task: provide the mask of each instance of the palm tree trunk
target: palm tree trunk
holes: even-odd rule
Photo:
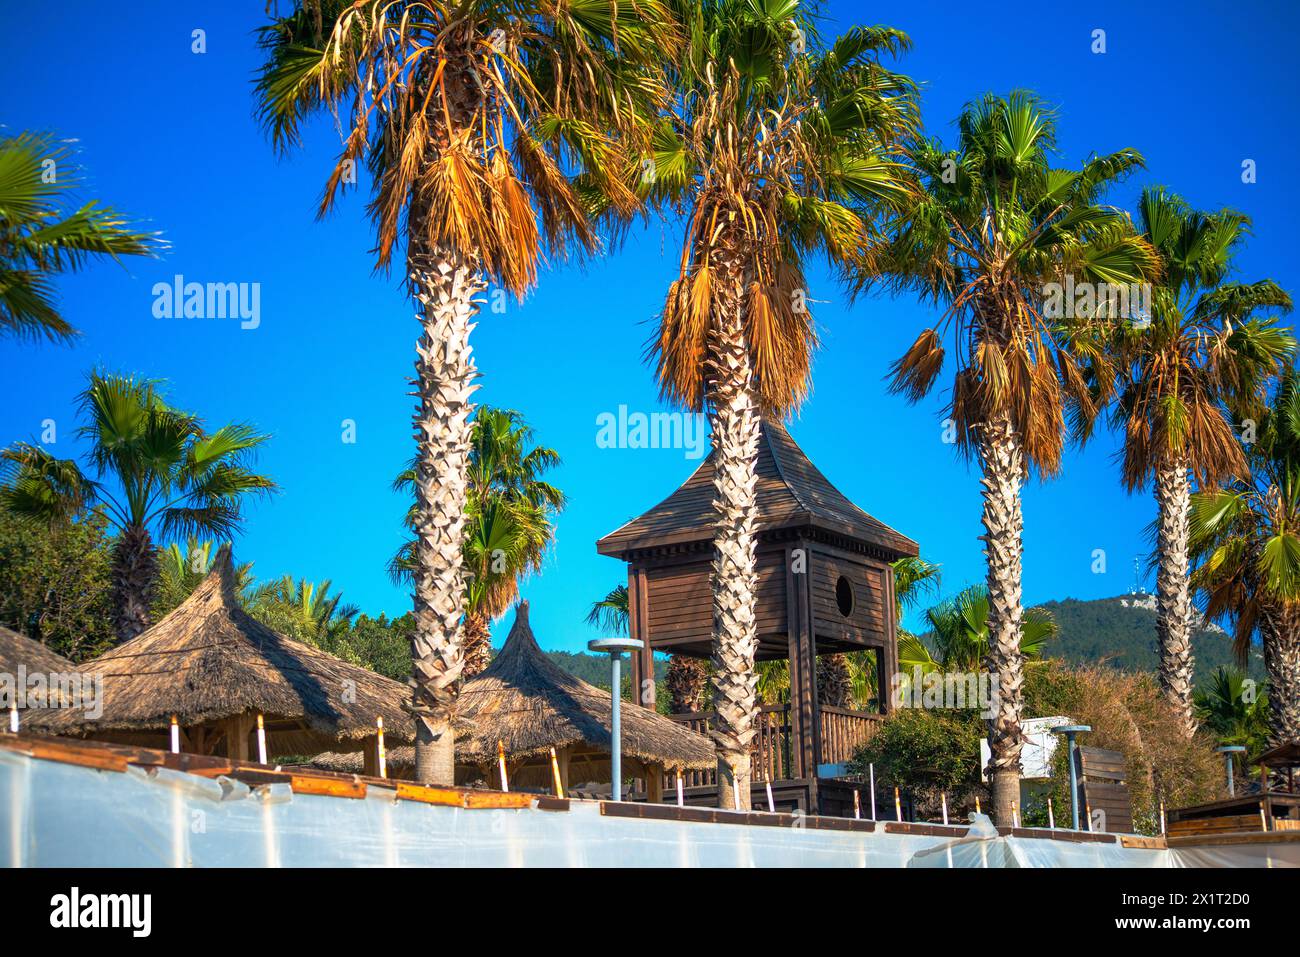
[[[751,743],[755,733],[757,674],[754,667],[757,644],[755,613],[755,564],[756,472],[760,419],[756,409],[752,367],[740,313],[739,282],[734,297],[716,307],[709,388],[712,413],[712,439],[715,455],[714,482],[716,501],[715,555],[712,569],[714,697],[716,724],[712,732],[718,752],[719,808],[750,809]]]
[[[1188,565],[1190,482],[1186,463],[1179,461],[1162,466],[1158,471],[1155,488],[1158,510],[1157,632],[1160,655],[1160,686],[1175,711],[1183,734],[1190,739],[1196,729],[1192,698],[1193,662],[1191,643],[1191,604]]]
[[[477,611],[466,614],[464,629],[464,665],[461,678],[468,680],[483,672],[491,662],[490,626],[487,618]]]
[[[665,686],[669,694],[671,712],[675,714],[684,714],[702,711],[707,683],[707,671],[703,660],[682,655],[671,655],[665,677]]]
[[[114,612],[114,629],[118,644],[131,640],[150,626],[154,590],[159,571],[157,555],[148,529],[141,526],[127,526],[122,531],[113,549],[112,580],[112,605]]]
[[[822,655],[817,658],[817,675],[818,699],[821,703],[837,707],[850,707],[852,700],[852,679],[847,656],[843,654]]]
[[[1300,743],[1300,610],[1270,607],[1262,609],[1261,620],[1265,668],[1268,680],[1269,730],[1269,745],[1275,747],[1290,743]]]
[[[409,263],[412,287],[421,307],[422,336],[417,345],[416,384],[419,407],[414,418],[417,458],[415,489],[417,509],[414,585],[414,632],[410,643],[413,662],[411,710],[416,720],[416,782],[452,786],[455,767],[453,724],[457,691],[464,665],[461,625],[465,594],[462,553],[468,464],[471,441],[471,401],[476,373],[468,340],[486,283],[469,258],[447,249],[436,249],[422,255],[411,253]]]
[[[995,823],[1008,826],[1013,823],[1012,803],[1019,800],[1020,758],[1023,740],[1020,725],[1023,702],[1023,655],[1021,651],[1023,521],[1020,492],[1025,473],[1025,460],[1020,437],[1015,431],[1009,416],[1004,413],[982,425],[977,446],[982,466],[983,511],[982,516],[987,567],[989,652],[986,666],[997,682],[988,727],[991,756],[989,770],[992,791],[992,810]]]

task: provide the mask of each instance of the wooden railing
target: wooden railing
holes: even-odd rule
[[[839,764],[849,761],[857,749],[867,742],[875,732],[883,719],[882,715],[825,705],[820,705],[820,712],[821,764]]]
[[[757,781],[788,779],[792,777],[792,747],[789,705],[763,705],[758,708],[756,734],[753,740],[753,779]],[[876,730],[883,716],[876,714],[823,705],[820,710],[821,752],[819,764],[836,764],[848,761],[856,749],[866,742]],[[668,715],[673,720],[707,737],[714,711]],[[682,777],[684,787],[716,785],[716,770],[688,771]],[[667,793],[671,793],[674,781],[669,779],[665,785]]]

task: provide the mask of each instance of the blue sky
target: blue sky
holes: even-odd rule
[[[0,444],[36,437],[45,418],[59,426],[58,455],[75,453],[73,399],[91,366],[166,378],[174,401],[215,423],[250,420],[274,436],[258,463],[280,483],[281,494],[251,507],[235,553],[259,574],[329,579],[366,612],[403,613],[410,599],[386,578],[384,564],[399,542],[403,502],[389,490],[390,479],[411,452],[409,379],[417,324],[394,279],[371,274],[370,235],[357,194],[321,223],[313,210],[339,139],[328,121],[312,127],[305,151],[276,158],[253,119],[250,79],[259,61],[252,31],[263,20],[265,0],[107,4],[71,1],[30,11],[22,28],[0,32],[0,119],[10,130],[47,129],[76,140],[94,195],[163,231],[172,248],[162,260],[99,265],[61,284],[64,313],[86,335],[73,347],[0,341]],[[916,0],[904,5],[831,4],[826,34],[855,22],[884,22],[908,31],[915,45],[898,66],[923,83],[927,128],[948,139],[961,104],[987,90],[1033,89],[1060,108],[1061,151],[1070,162],[1129,145],[1144,151],[1150,169],[1112,195],[1128,207],[1144,183],[1165,182],[1202,208],[1237,207],[1255,218],[1255,236],[1240,259],[1241,278],[1273,277],[1294,293],[1300,284],[1289,240],[1300,217],[1293,49],[1300,13],[1285,2],[1093,3],[1083,12],[1036,2],[984,7]],[[520,409],[565,462],[554,478],[571,498],[543,573],[523,586],[543,645],[575,651],[596,635],[581,621],[589,602],[623,579],[624,567],[594,553],[594,540],[669,494],[696,466],[679,450],[598,449],[596,419],[601,412],[660,409],[642,349],[673,268],[679,233],[658,223],[636,234],[616,255],[583,267],[551,265],[526,303],[483,315],[474,337],[483,402]],[[822,338],[810,398],[790,429],[826,475],[863,508],[921,543],[924,556],[943,564],[947,592],[982,579],[977,475],[940,438],[939,396],[914,407],[884,391],[885,368],[935,316],[909,300],[848,300],[824,272],[814,271],[812,293]],[[1126,496],[1116,480],[1112,436],[1068,456],[1062,478],[1026,489],[1024,591],[1027,601],[1108,596],[1129,590],[1153,506],[1148,496]],[[151,288],[179,273],[191,281],[261,283],[261,325],[246,331],[233,321],[154,319]],[[191,53],[191,30],[206,30],[207,53]],[[1241,183],[1242,160],[1256,160],[1258,182]],[[344,419],[356,421],[356,443],[342,442]],[[1090,51],[1097,29],[1106,31],[1106,53]],[[1106,551],[1107,573],[1093,572],[1095,549]]]

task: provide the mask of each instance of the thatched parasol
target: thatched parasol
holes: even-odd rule
[[[76,669],[72,662],[52,651],[43,644],[4,627],[0,625],[0,672],[16,675],[20,665],[24,665],[28,673],[58,673],[69,672]]]
[[[564,671],[541,651],[529,626],[527,601],[516,608],[516,617],[504,647],[487,669],[464,685],[458,699],[456,759],[459,780],[478,774],[495,784],[499,741],[504,747],[511,785],[551,787],[550,749],[555,748],[563,783],[608,780],[609,770],[611,695]],[[651,780],[651,791],[657,790],[662,769],[702,769],[716,767],[716,753],[710,740],[651,710],[630,705],[621,709],[622,750],[630,774]],[[344,755],[321,755],[312,765],[332,770],[357,771],[357,759]],[[390,767],[400,775],[413,760],[413,749],[396,748],[389,752]]]
[[[76,671],[76,667],[72,662],[52,651],[43,644],[4,627],[0,626],[0,706],[20,710],[42,706],[62,698],[63,684],[62,677]],[[38,679],[40,691],[33,689],[33,678]],[[17,726],[6,720],[5,728]],[[31,697],[33,693],[39,694],[38,698]]]
[[[343,661],[319,649],[278,634],[249,615],[239,603],[230,548],[223,545],[205,579],[179,607],[137,637],[80,666],[79,673],[103,675],[103,714],[92,721],[83,710],[35,711],[30,723],[39,730],[135,743],[158,744],[161,733],[164,741],[174,714],[185,733],[184,750],[210,754],[222,749],[231,757],[249,757],[249,738],[258,714],[264,715],[270,752],[280,755],[363,748],[374,742],[377,718],[383,717],[387,737],[397,741],[411,741],[413,724],[401,705],[410,695],[405,685]]]

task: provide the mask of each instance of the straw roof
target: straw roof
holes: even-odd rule
[[[608,754],[610,750],[611,692],[596,688],[563,670],[539,649],[528,622],[528,602],[522,602],[504,647],[487,669],[463,686],[459,698],[458,722],[466,729],[457,746],[457,762],[486,764],[496,761],[498,740],[504,743],[507,756],[512,760],[549,754],[550,747],[581,746]],[[631,705],[621,708],[622,753],[646,762],[687,769],[715,767],[716,755],[710,740],[649,709]]]
[[[578,757],[573,773],[598,777],[609,772],[611,692],[593,686],[563,670],[541,651],[528,623],[528,602],[522,602],[504,647],[487,669],[464,685],[458,699],[456,762],[462,772],[475,766],[496,766],[498,741],[503,743],[509,765],[517,766],[539,758],[549,763],[549,750],[569,747]],[[687,770],[715,767],[716,753],[710,740],[653,711],[627,703],[621,710],[622,754],[642,762]],[[362,762],[354,755],[322,754],[311,762],[313,767],[357,773]],[[394,770],[414,765],[413,748],[393,748],[387,757]],[[520,776],[512,770],[511,781],[551,781],[548,763],[540,776]]]
[[[27,672],[56,673],[70,672],[76,669],[72,662],[52,651],[43,644],[4,627],[0,625],[0,672],[16,675],[20,665],[25,666]]]
[[[230,546],[222,546],[207,577],[181,605],[142,634],[76,669],[81,673],[103,675],[103,715],[88,721],[81,710],[44,711],[31,720],[34,727],[60,734],[94,734],[167,729],[173,714],[184,728],[258,712],[266,717],[271,743],[277,753],[310,753],[330,749],[362,747],[364,738],[374,735],[378,716],[384,718],[386,735],[403,742],[413,738],[412,722],[401,706],[410,694],[403,684],[337,658],[322,650],[278,634],[249,615],[239,603]]]

